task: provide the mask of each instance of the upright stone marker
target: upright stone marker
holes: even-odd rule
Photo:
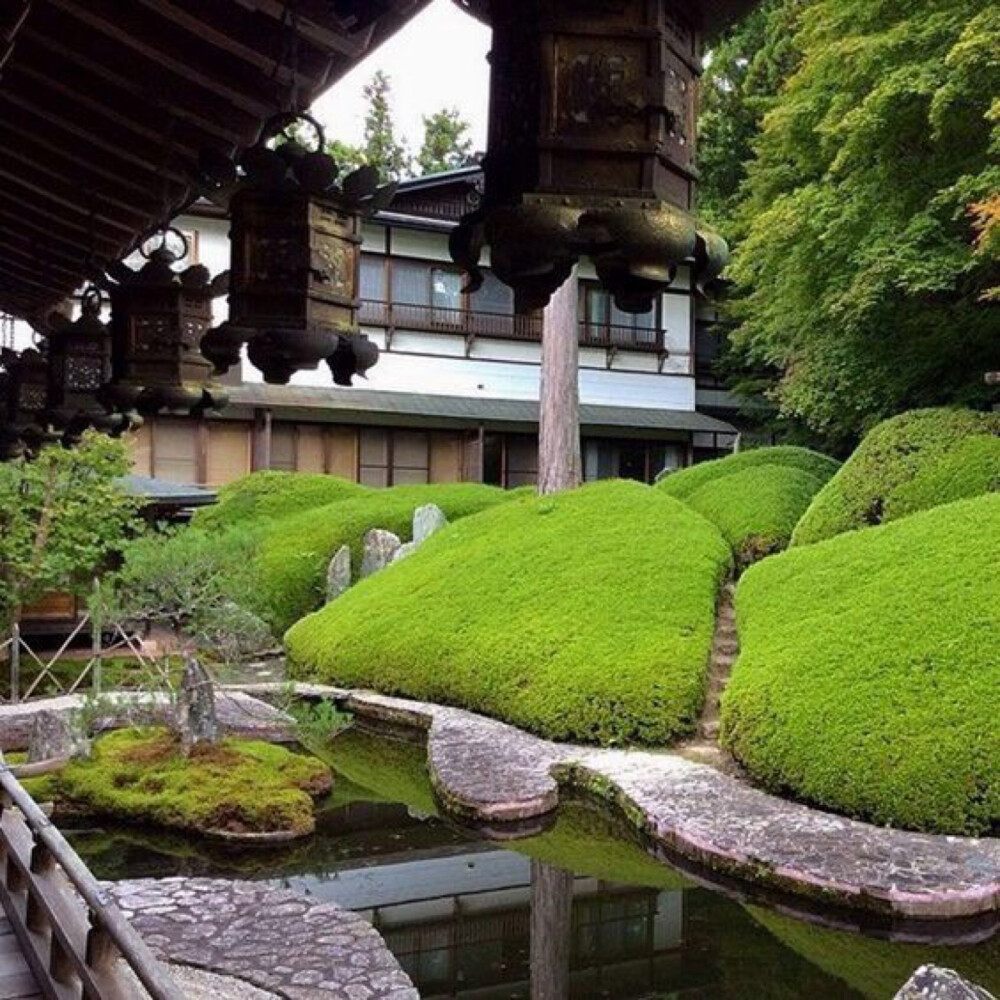
[[[181,684],[178,694],[175,722],[180,737],[183,754],[187,756],[195,746],[204,743],[217,743],[220,736],[220,728],[216,712],[213,681],[195,656],[187,656]]]
[[[326,580],[326,599],[329,603],[343,594],[351,585],[352,578],[351,551],[349,546],[344,545],[335,554],[329,565]]]
[[[412,544],[419,545],[429,537],[448,525],[447,518],[443,511],[435,504],[428,504],[415,509],[413,518]]]
[[[392,562],[395,554],[402,544],[398,536],[388,531],[380,529],[372,529],[365,535],[363,555],[360,576],[364,578],[382,570]]]

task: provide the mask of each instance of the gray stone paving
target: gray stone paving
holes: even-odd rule
[[[225,734],[281,742],[291,741],[294,737],[292,720],[273,706],[239,691],[228,691],[217,694],[216,713]],[[67,695],[14,705],[0,705],[0,751],[8,752],[27,749],[34,719],[40,712],[47,711],[63,714],[83,708],[87,702],[85,695]],[[109,706],[109,716],[100,723],[104,728],[111,728],[143,722],[162,722],[171,707],[166,694],[144,694],[128,692],[117,692],[103,697],[100,703]]]
[[[981,988],[968,982],[953,971],[932,966],[922,966],[896,996],[895,1000],[995,1000],[992,995]]]
[[[360,917],[331,903],[320,903],[305,895],[255,882],[180,877],[126,881],[109,884],[110,893],[160,960],[238,979],[288,1000],[419,1000],[419,995],[377,931]]]
[[[616,804],[660,846],[715,872],[852,909],[920,919],[946,919],[1000,911],[1000,840],[922,835],[861,823],[769,795],[735,776],[673,754],[636,751],[600,750],[549,743],[501,723],[455,709],[377,695],[314,685],[298,685],[296,690],[305,697],[326,697],[369,720],[409,725],[428,731],[428,763],[432,781],[448,808],[464,818],[486,823],[542,817],[557,805],[560,781],[578,784]]]

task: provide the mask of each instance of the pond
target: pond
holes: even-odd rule
[[[976,926],[942,929],[920,926],[844,930],[851,918],[834,912],[792,916],[785,900],[747,898],[738,887],[706,884],[697,873],[685,873],[650,854],[646,845],[620,821],[585,800],[567,800],[549,828],[518,832],[518,839],[493,840],[441,818],[426,772],[424,746],[354,726],[335,738],[327,756],[337,775],[335,791],[322,806],[313,838],[279,848],[247,850],[194,838],[127,828],[66,831],[98,877],[110,879],[194,875],[272,880],[360,912],[376,926],[424,998],[572,1000],[889,1000],[917,966],[929,961],[952,968],[1000,993],[1000,939],[991,927]]]

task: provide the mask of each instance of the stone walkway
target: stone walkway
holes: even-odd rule
[[[419,1000],[418,993],[377,932],[360,917],[331,903],[321,903],[297,892],[272,887],[265,883],[178,877],[159,880],[135,880],[108,884],[110,893],[157,956],[164,961],[230,977],[289,1000]]]
[[[220,722],[226,734],[279,742],[288,742],[294,739],[291,719],[271,705],[237,690],[217,693],[216,706]],[[68,712],[80,710],[87,705],[87,696],[76,694],[36,700],[16,705],[0,704],[0,751],[9,752],[27,749],[33,718],[40,711]],[[109,716],[100,722],[101,728],[112,728],[139,723],[160,723],[171,706],[167,694],[149,694],[134,692],[114,692],[103,697],[100,704],[109,706]]]
[[[486,826],[540,818],[557,806],[560,783],[581,786],[619,807],[656,844],[715,873],[855,910],[920,919],[950,919],[1000,911],[1000,840],[925,835],[867,825],[769,795],[730,774],[671,754],[586,748],[548,743],[504,724],[456,709],[323,686],[297,685],[300,696],[329,699],[359,716],[374,721],[415,727],[428,732],[428,762],[431,779],[445,806],[458,817]],[[269,690],[264,685],[251,690],[265,697]]]

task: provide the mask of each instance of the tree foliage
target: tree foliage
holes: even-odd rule
[[[996,283],[995,197],[1000,185],[1000,10],[992,0],[813,0],[799,10],[793,44],[802,61],[768,108],[736,213],[740,243],[732,271],[742,294],[734,313],[740,324],[733,339],[748,366],[779,371],[770,392],[785,416],[801,419],[833,445],[845,445],[878,420],[903,410],[945,402],[976,405],[984,401],[983,371],[1000,367],[997,311],[982,300]]]
[[[124,444],[94,432],[87,432],[78,446],[70,450],[57,445],[45,446],[33,460],[22,459],[0,464],[0,623],[6,625],[17,617],[20,608],[52,590],[83,592],[94,576],[139,528],[136,513],[142,501],[119,486],[118,479],[129,471],[130,465]]]
[[[422,147],[417,157],[417,164],[420,174],[425,175],[457,169],[467,165],[472,161],[473,149],[472,141],[468,134],[470,127],[469,123],[462,118],[457,108],[446,108],[423,118],[425,135]]]
[[[392,79],[383,71],[379,69],[362,90],[368,105],[364,125],[364,139],[361,145],[356,146],[336,140],[328,143],[327,149],[345,172],[366,164],[375,166],[383,177],[391,181],[397,181],[409,175],[411,168],[411,156],[405,141],[397,136],[391,106]]]

